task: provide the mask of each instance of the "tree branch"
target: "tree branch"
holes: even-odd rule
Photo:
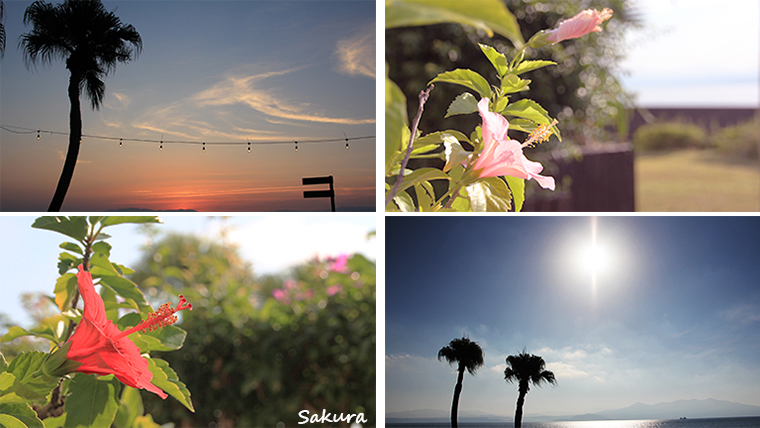
[[[403,181],[403,175],[413,150],[413,143],[415,139],[419,123],[424,109],[424,105],[428,99],[430,91],[434,88],[434,85],[430,85],[427,89],[420,92],[419,96],[419,106],[417,114],[414,120],[410,139],[405,156],[401,164],[398,177],[385,200],[385,206],[387,206],[396,194],[397,191]]]

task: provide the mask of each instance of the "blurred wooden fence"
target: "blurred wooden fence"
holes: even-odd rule
[[[553,192],[542,191],[529,197],[524,204],[523,211],[527,212],[548,211],[583,212],[634,212],[634,160],[632,144],[627,143],[620,144],[607,144],[582,149],[583,159],[562,161],[558,165],[559,170],[555,177],[558,183],[562,183],[564,175],[571,178],[571,185],[569,191]]]

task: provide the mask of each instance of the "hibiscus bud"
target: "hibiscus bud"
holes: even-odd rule
[[[580,12],[573,17],[560,23],[559,27],[553,30],[547,31],[548,35],[547,42],[554,44],[565,40],[577,38],[593,32],[599,32],[603,29],[598,25],[612,17],[613,12],[610,8],[605,8],[600,12],[593,9],[588,9]]]

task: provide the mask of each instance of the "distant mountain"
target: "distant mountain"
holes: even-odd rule
[[[693,399],[691,400],[681,400],[650,405],[639,403],[620,409],[597,412],[598,415],[605,419],[676,419],[681,417],[696,418],[730,417],[747,416],[760,416],[760,406],[742,404],[728,401],[711,399],[699,400]]]
[[[193,209],[185,209],[163,210],[158,210],[143,208],[132,207],[128,208],[123,208],[117,209],[107,210],[107,212],[198,212]]]
[[[538,416],[526,415],[524,420],[537,422],[560,421],[626,420],[657,419],[677,419],[681,417],[692,418],[708,418],[754,416],[760,416],[760,406],[750,405],[721,400],[710,399],[700,400],[693,399],[659,403],[650,405],[639,402],[627,407],[619,409],[602,411],[591,414],[570,415],[562,416]],[[386,423],[448,422],[450,418],[450,410],[440,410],[427,409],[410,411],[386,413]],[[514,418],[495,415],[477,411],[459,410],[459,422],[511,422]]]
[[[427,409],[386,413],[386,423],[407,423],[411,422],[418,423],[445,423],[450,421],[450,410]],[[460,410],[458,413],[458,422],[465,422],[479,423],[486,422],[501,422],[512,421],[512,419],[501,416],[494,415],[479,411]]]

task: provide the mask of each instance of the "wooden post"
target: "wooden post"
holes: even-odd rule
[[[304,191],[304,198],[314,198],[329,197],[331,200],[331,206],[332,212],[336,211],[335,205],[334,188],[333,186],[334,182],[332,175],[324,177],[318,177],[302,178],[302,185],[329,184],[329,190],[309,191]]]

